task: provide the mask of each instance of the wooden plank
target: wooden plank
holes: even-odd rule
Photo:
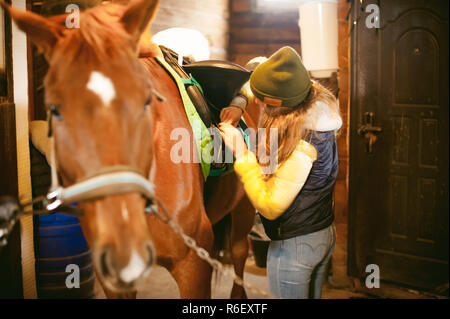
[[[231,38],[232,42],[257,43],[284,42],[288,42],[297,41],[297,39],[300,39],[300,32],[298,26],[280,27],[247,27],[239,28],[232,26],[230,32],[231,30]]]
[[[209,23],[210,27],[217,27],[213,22],[218,22],[222,24],[228,23],[229,16],[228,11],[220,12],[215,11],[211,12],[206,10],[187,10],[182,7],[175,8],[160,8],[155,19],[153,23],[164,22],[173,24],[188,23],[200,23],[208,25]]]
[[[0,104],[0,167],[2,167],[2,176],[0,179],[0,195],[6,195],[17,196],[17,180],[16,151],[15,108],[13,103],[9,103],[7,104]]]
[[[298,25],[298,18],[299,20],[298,12],[292,12],[288,11],[290,12],[274,13],[269,14],[267,13],[255,12],[250,14],[246,12],[244,13],[232,13],[230,17],[230,25],[236,27],[257,27],[280,26],[287,26]]]
[[[220,14],[229,11],[229,0],[207,0],[209,1],[201,0],[182,0],[184,1],[176,0],[165,0],[160,2],[159,10],[164,8],[185,10],[186,12],[191,11],[196,11],[216,13]]]
[[[2,170],[0,181],[0,196],[7,195],[17,198],[18,194],[17,172],[16,139],[15,112],[15,105],[11,103],[9,104],[0,104],[0,166]],[[17,223],[9,237],[7,246],[0,249],[0,298],[23,298],[22,285],[21,255],[20,242],[20,227]]]
[[[270,55],[279,49],[284,46],[290,46],[294,48],[299,54],[301,53],[300,40],[295,42],[271,43],[232,43],[230,47],[230,52],[237,54],[254,54],[263,56],[266,55]]]
[[[9,15],[4,13],[3,9],[1,14],[4,14],[4,18],[3,20],[4,30],[0,31],[4,33],[4,47],[5,67],[1,79],[2,81],[6,80],[6,86],[2,85],[6,91],[0,94],[0,103],[4,103],[13,102],[13,81],[12,58],[12,40],[11,23],[11,19]]]
[[[251,9],[255,6],[254,5],[252,0],[230,0],[231,2],[231,11],[234,12],[248,12],[253,10]]]

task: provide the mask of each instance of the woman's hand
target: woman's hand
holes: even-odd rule
[[[223,122],[219,124],[220,133],[224,141],[226,146],[232,151],[236,158],[243,156],[247,150],[247,147],[243,138],[239,130],[232,125],[231,124]]]
[[[240,120],[243,113],[243,112],[239,107],[235,106],[230,106],[223,109],[222,110],[220,114],[220,118],[221,122],[227,123],[235,127],[237,126]]]

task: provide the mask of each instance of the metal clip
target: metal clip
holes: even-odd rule
[[[62,200],[60,199],[61,195],[62,188],[58,187],[60,188],[58,188],[51,192],[47,195],[47,200],[49,201],[46,206],[47,211],[51,211],[57,208],[62,204]]]
[[[157,202],[156,203],[152,202],[150,202],[150,204],[146,206],[145,211],[146,213],[155,214],[159,219],[165,223],[168,223],[171,219],[171,218],[164,204],[160,199],[155,198],[153,199]],[[160,206],[162,210],[162,215],[160,212],[158,208],[158,204]]]

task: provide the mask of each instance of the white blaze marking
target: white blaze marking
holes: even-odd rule
[[[122,280],[126,283],[127,283],[131,282],[139,277],[143,272],[145,268],[145,265],[143,261],[139,255],[136,251],[137,250],[133,250],[131,256],[129,263],[120,273],[120,276]]]
[[[97,94],[103,102],[106,107],[108,107],[110,103],[115,97],[116,94],[114,86],[110,78],[106,77],[101,73],[96,71],[93,71],[90,76],[89,80],[87,84],[87,88]]]
[[[121,204],[122,216],[125,221],[129,221],[129,213],[126,206],[125,202],[122,202]]]

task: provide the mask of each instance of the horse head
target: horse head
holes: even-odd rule
[[[45,79],[45,101],[52,115],[51,127],[54,138],[55,158],[63,186],[69,186],[103,169],[113,166],[128,166],[148,176],[152,166],[154,156],[152,105],[161,102],[157,99],[147,72],[138,59],[139,41],[156,12],[159,0],[138,0],[125,7],[115,4],[92,8],[81,13],[79,27],[67,28],[61,23],[66,21],[60,17],[45,18],[31,12],[18,10],[3,4],[19,27],[44,54],[49,64],[49,69]],[[108,289],[117,292],[135,290],[138,283],[142,282],[148,273],[154,258],[145,212],[146,200],[137,193],[131,192],[104,197],[80,203],[86,215],[80,219],[85,236],[90,244],[97,273]]]

